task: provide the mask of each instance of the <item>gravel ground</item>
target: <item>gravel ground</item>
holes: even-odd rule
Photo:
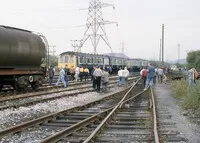
[[[33,97],[26,98],[13,100],[10,101],[6,101],[5,103],[0,103],[0,106],[6,106],[4,105],[8,106],[9,104],[9,106],[21,104],[32,102],[44,99],[55,97],[60,97],[60,96],[69,94],[76,93],[82,91],[80,92],[85,91],[86,91],[89,89],[80,89],[76,90],[68,91],[63,92],[50,94],[46,95],[42,95]]]
[[[159,102],[161,105],[159,108],[164,108],[169,112],[171,116],[171,120],[176,123],[177,130],[180,132],[181,136],[182,136],[187,139],[187,142],[192,143],[200,143],[200,129],[198,125],[196,124],[191,123],[187,117],[182,113],[186,112],[182,110],[180,106],[178,106],[177,101],[173,98],[171,93],[170,84],[168,83],[166,84],[156,84],[154,92],[155,90],[156,97]]]
[[[76,96],[65,97],[47,102],[42,103],[38,103],[38,104],[26,107],[20,107],[16,109],[15,108],[3,110],[4,111],[0,111],[0,130],[25,122],[48,114],[61,111],[65,109],[69,109],[69,108],[84,104],[101,98],[105,96],[106,96],[112,92],[115,92],[122,89],[118,87],[114,87],[114,88],[109,89],[109,93],[105,94],[100,94],[96,92],[92,92],[83,94],[80,94]],[[56,93],[55,96],[58,96]]]

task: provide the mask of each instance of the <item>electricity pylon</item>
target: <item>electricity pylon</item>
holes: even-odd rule
[[[116,22],[106,21],[105,21],[103,17],[102,8],[110,6],[112,6],[114,10],[115,7],[113,6],[115,5],[104,3],[100,0],[90,0],[89,5],[88,11],[88,15],[86,25],[86,30],[85,30],[83,38],[80,40],[79,51],[80,49],[88,39],[92,39],[91,40],[94,50],[94,54],[98,53],[97,52],[97,46],[99,42],[100,39],[104,39],[103,40],[106,44],[111,50],[112,53],[112,49],[107,37],[105,30],[105,24],[113,24],[113,23],[117,24]]]

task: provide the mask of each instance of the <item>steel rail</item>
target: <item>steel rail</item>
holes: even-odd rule
[[[64,137],[69,135],[75,131],[83,126],[86,126],[93,121],[97,120],[99,116],[99,119],[101,115],[104,114],[105,114],[114,108],[115,107],[112,107],[106,110],[91,116],[92,117],[89,117],[69,127],[57,133],[52,136],[51,136],[40,142],[41,143],[53,143],[58,141]]]
[[[68,96],[72,96],[84,93],[90,92],[94,92],[96,90],[92,88],[93,87],[87,86],[85,87],[79,87],[78,89],[88,89],[86,88],[91,87],[86,91],[81,91],[73,93],[68,93],[61,95],[53,97],[45,97],[40,99],[28,101],[29,102],[20,103],[20,104],[4,105],[0,106],[0,111],[3,110],[10,108],[17,108],[23,106],[25,106],[34,105],[34,104],[48,101],[57,99],[62,98]],[[115,83],[117,83],[117,82],[113,82],[109,84],[108,87],[109,88],[111,88],[115,86]],[[71,90],[66,90],[68,91],[77,90],[77,89],[73,89]],[[61,91],[58,91],[54,93],[58,93]],[[49,94],[44,94],[47,95]],[[25,97],[28,98],[30,97]],[[129,81],[131,81],[130,79]],[[63,92],[62,90],[61,92]],[[21,97],[20,99],[22,99]],[[14,98],[13,100],[15,100]]]
[[[153,111],[154,125],[154,135],[155,143],[159,143],[159,138],[158,131],[157,120],[156,107],[155,103],[153,90],[151,88],[151,93],[152,97],[151,95],[153,106]]]
[[[136,81],[137,82],[132,84],[130,89],[129,89],[121,100],[106,117],[100,124],[92,133],[83,143],[87,143],[93,139],[101,129],[106,123],[107,121],[114,113],[119,107],[123,101],[124,101],[127,96],[132,90],[139,81],[141,78],[140,78]]]
[[[106,100],[111,97],[122,94],[127,91],[128,87],[127,89],[122,90],[119,92],[120,91],[111,94],[107,96],[89,103],[82,105],[70,108],[70,109],[65,110],[55,113],[50,114],[36,119],[34,120],[29,121],[15,126],[13,127],[8,128],[0,131],[0,137],[2,137],[6,135],[15,133],[20,131],[26,128],[40,124],[45,122],[49,122],[48,121],[53,119],[57,116],[63,114],[68,113],[72,111],[84,108],[87,106],[94,105],[92,104],[98,103],[102,101]]]
[[[30,97],[44,95],[56,93],[61,92],[69,91],[74,90],[74,87],[73,86],[72,87],[72,83],[69,88],[63,89],[59,89],[55,91],[48,91],[50,92],[42,91],[34,93],[28,93],[28,95],[26,94],[22,94],[9,96],[7,97],[8,96],[2,97],[0,98],[0,102],[11,100],[14,100],[20,98],[20,99],[24,98],[28,98]],[[132,77],[127,80],[132,80],[138,78],[136,77]],[[91,86],[84,83],[81,84],[82,85],[88,85],[85,87],[91,87]],[[113,82],[109,82],[111,83],[115,83],[118,81],[111,81]],[[73,84],[73,85],[77,85],[77,86],[80,85],[80,83],[76,84]],[[81,87],[77,87],[77,89],[83,88]],[[57,87],[56,87],[54,88],[59,88]]]
[[[56,93],[70,91],[78,89],[86,88],[91,87],[91,84],[85,84],[84,86],[80,86],[76,87],[78,86],[74,87],[70,87],[65,89],[59,89],[55,91],[50,91],[48,92],[44,91],[46,92],[42,91],[44,92],[32,93],[18,95],[15,95],[7,97],[2,97],[0,98],[0,102],[12,100],[16,100],[20,98],[20,99],[33,97],[35,96],[46,95]],[[119,82],[117,81],[111,81],[110,84]],[[130,81],[135,79],[137,78],[132,78],[128,79],[128,81]]]

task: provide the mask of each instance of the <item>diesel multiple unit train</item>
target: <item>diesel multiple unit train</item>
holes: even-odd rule
[[[141,71],[140,70],[140,68],[146,66],[147,66],[148,62],[147,60],[139,59],[133,59],[126,57],[122,57],[111,55],[103,55],[93,54],[81,53],[77,52],[67,51],[68,52],[61,53],[58,58],[58,67],[65,67],[67,64],[67,67],[68,69],[72,67],[73,65],[74,69],[76,66],[87,66],[91,72],[93,65],[97,65],[104,68],[104,67],[108,67],[111,66],[113,71],[113,73],[117,73],[120,67],[127,67],[130,71],[135,72]]]
[[[31,86],[36,89],[44,78],[44,70],[41,69],[40,66],[45,58],[46,54],[46,50],[45,41],[42,37],[44,37],[30,31],[6,26],[0,26],[0,90],[4,87],[2,86],[10,85],[17,89],[25,88],[29,86]]]

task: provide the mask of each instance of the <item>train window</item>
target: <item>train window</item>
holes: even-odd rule
[[[123,62],[119,59],[117,59],[116,62],[117,65],[121,65],[121,62]]]
[[[116,65],[116,59],[113,59],[113,64]]]
[[[92,57],[87,57],[87,63],[93,63],[93,61]]]
[[[102,58],[98,58],[98,63],[102,64],[103,63],[103,59]]]
[[[124,60],[124,64],[127,65],[128,64],[127,60]]]
[[[64,56],[60,56],[60,63],[64,63]]]
[[[74,63],[74,56],[72,54],[70,57],[70,63]]]
[[[90,63],[90,58],[88,57],[85,58],[85,63]]]
[[[106,58],[104,60],[104,65],[109,65],[109,60],[110,59]]]
[[[83,63],[83,58],[85,58],[81,56],[80,59],[80,63]]]
[[[96,59],[97,58],[93,57],[93,64],[94,64],[98,63],[96,61]]]
[[[65,56],[65,63],[68,63],[68,56]]]
[[[90,63],[93,63],[93,58],[89,59],[91,60]]]

